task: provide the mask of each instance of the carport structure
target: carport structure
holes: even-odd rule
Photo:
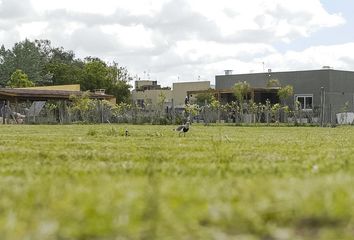
[[[19,104],[24,102],[31,103],[33,108],[35,108],[32,111],[34,119],[38,111],[36,111],[36,102],[41,102],[54,101],[60,103],[61,109],[59,109],[59,112],[65,112],[66,108],[71,96],[81,96],[86,92],[80,91],[59,90],[39,89],[24,88],[22,89],[0,88],[0,116],[2,119],[2,123],[5,124],[7,120],[11,119],[17,122],[14,113],[21,113],[21,111],[19,108]],[[114,96],[102,93],[103,92],[95,93],[90,92],[88,97],[92,99],[112,101],[115,99]],[[22,112],[24,114],[28,117],[27,113]]]

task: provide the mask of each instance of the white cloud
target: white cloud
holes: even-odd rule
[[[264,60],[268,65],[270,67],[277,71],[277,70],[312,69],[318,69],[324,66],[330,66],[336,69],[345,69],[354,70],[354,42],[344,44],[310,47],[302,51],[288,51],[283,54],[279,53],[268,55]]]
[[[142,25],[137,25],[128,27],[117,24],[113,24],[115,25],[108,25],[102,26],[102,30],[104,33],[113,35],[116,39],[118,44],[120,44],[127,49],[152,48],[154,47],[152,36],[153,34],[151,30],[147,29]]]
[[[20,24],[15,27],[16,30],[19,34],[21,39],[28,38],[35,38],[43,33],[48,26],[48,23],[44,21],[39,21],[37,22],[31,22]]]
[[[280,42],[288,43],[289,48],[293,40],[310,37],[315,32],[324,28],[335,27],[345,23],[345,19],[339,14],[330,14],[322,6],[320,0],[257,0],[247,1],[223,0],[99,0],[0,0],[0,43],[4,43],[7,47],[27,37],[31,39],[39,38],[51,40],[56,45],[72,50],[80,57],[95,56],[126,65],[130,71],[140,74],[147,70],[165,86],[178,76],[185,81],[201,78],[213,80],[215,74],[220,74],[225,69],[234,69],[240,72],[258,71],[262,70],[261,62],[265,61],[268,67],[283,69],[313,68],[325,65],[349,67],[353,68],[353,54],[345,48],[354,47],[350,44],[333,46],[309,47],[305,50],[296,52],[290,50],[284,53],[278,51],[274,46]]]
[[[141,15],[146,14],[152,14],[160,9],[163,3],[170,0],[118,0],[120,1],[112,0],[102,0],[98,1],[94,0],[32,0],[33,5],[38,11],[43,12],[59,9],[64,9],[80,13],[92,13],[105,15],[109,15],[114,13],[115,9],[122,9],[127,10],[133,14]]]

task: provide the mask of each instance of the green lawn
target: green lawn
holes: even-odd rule
[[[30,126],[0,125],[0,239],[10,240],[83,239],[277,239],[354,239],[354,127],[328,128],[201,126],[192,125],[191,131],[184,137],[178,137],[172,126],[90,125],[50,126]],[[124,128],[128,128],[130,136],[124,137]]]

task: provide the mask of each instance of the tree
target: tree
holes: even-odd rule
[[[281,85],[278,79],[270,79],[267,83],[267,87],[269,88],[274,87],[280,87]]]
[[[35,43],[26,39],[23,41],[15,44],[12,50],[12,58],[11,60],[13,71],[17,69],[22,69],[34,83],[40,83],[42,79],[42,71],[44,67],[46,61],[43,56],[38,47]]]
[[[77,84],[83,81],[84,74],[83,70],[79,65],[60,62],[58,61],[48,63],[45,67],[45,72],[47,72],[47,74],[51,74],[51,81],[53,85],[75,84]]]
[[[200,106],[201,106],[205,105],[205,101],[208,105],[209,104],[213,101],[214,93],[213,89],[208,89],[207,91],[200,93],[196,95],[196,103]]]
[[[284,104],[285,104],[286,99],[287,99],[293,95],[293,87],[294,86],[288,85],[284,87],[283,87],[278,90],[278,95],[283,105]]]
[[[26,73],[25,73],[21,70],[17,69],[11,76],[10,81],[6,84],[11,87],[19,87],[17,88],[24,87],[30,87],[34,86],[34,83],[28,79],[28,77]]]
[[[93,100],[90,99],[90,94],[88,91],[80,95],[71,95],[70,98],[71,102],[72,100],[71,112],[73,113],[77,113],[80,121],[88,121],[89,119],[89,112],[90,108],[93,104]]]
[[[47,62],[43,70],[43,76],[51,75],[51,84],[55,85],[72,84],[77,84],[83,82],[83,72],[84,62],[80,59],[75,59],[75,54],[71,51],[66,50],[62,47],[58,47],[54,48],[50,46],[50,42],[45,40],[37,41],[36,42],[39,48],[41,49],[42,55],[46,57]]]
[[[283,111],[284,109],[284,117],[287,122],[287,118],[289,111],[288,107],[285,104],[286,99],[287,99],[293,95],[293,86],[289,85],[288,85],[284,87],[283,87],[278,90],[278,95],[280,99],[281,102],[284,106]]]
[[[127,81],[128,81],[129,76],[126,69],[118,66],[115,62],[113,65],[108,65],[101,60],[97,58],[86,58],[87,63],[86,61],[83,71],[84,76],[82,82],[81,82],[83,90],[106,89],[106,92],[115,96],[118,102],[128,102],[130,98],[130,86]]]
[[[85,64],[83,70],[84,77],[81,82],[81,86],[84,91],[98,89],[107,89],[110,87],[110,83],[112,79],[109,79],[109,71],[106,64],[101,60],[93,59],[95,60],[88,59],[88,60]]]
[[[2,45],[0,49],[0,87],[3,86],[5,86],[10,79],[11,74],[16,70],[13,67],[13,61],[12,52],[9,50],[5,49],[4,45]]]
[[[107,89],[107,93],[110,94],[114,95],[116,98],[116,102],[119,103],[123,103],[121,102],[128,103],[130,102],[130,90],[131,86],[126,82],[122,81],[117,81],[117,82],[111,85],[109,89]]]
[[[83,60],[75,58],[73,51],[68,51],[61,47],[52,47],[50,40],[36,40],[33,42],[27,39],[23,41],[16,43],[11,50],[7,50],[4,46],[0,46],[0,87],[5,85],[9,82],[11,75],[17,69],[21,69],[28,74],[28,78],[32,80],[37,85],[48,85],[81,84],[82,90],[106,89],[106,92],[115,96],[118,102],[128,102],[130,98],[130,90],[131,86],[128,84],[131,79],[129,73],[125,67],[121,67],[117,63],[109,64],[96,57],[87,57]]]
[[[241,105],[246,97],[247,99],[247,95],[250,90],[251,87],[250,86],[246,81],[242,82],[239,82],[235,84],[233,88],[235,97],[236,97],[238,101],[239,101]]]

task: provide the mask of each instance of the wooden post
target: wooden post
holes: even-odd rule
[[[104,106],[102,100],[98,100],[100,101],[100,108],[101,112],[100,110],[101,114],[101,123],[104,123]]]
[[[7,100],[6,107],[6,120],[7,124],[9,124],[10,114],[9,110],[10,108],[10,102],[11,101]]]
[[[4,99],[3,103],[3,107],[2,116],[3,124],[6,124],[6,119],[5,121],[6,115],[6,102]]]
[[[36,120],[35,116],[36,112],[35,113],[36,109],[36,105],[34,100],[32,103],[34,108],[33,109],[33,122],[34,124]]]
[[[175,124],[175,111],[174,104],[174,100],[173,98],[171,102],[172,112],[172,123]]]

